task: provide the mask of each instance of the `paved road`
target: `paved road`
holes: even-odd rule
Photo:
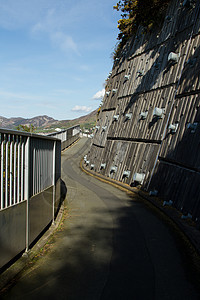
[[[64,152],[62,159],[62,177],[66,184],[68,190],[66,202],[67,206],[67,212],[61,228],[56,232],[37,260],[26,269],[16,283],[2,299],[46,299],[89,300],[138,300],[142,299],[163,300],[168,299],[173,300],[200,299],[191,283],[188,282],[181,257],[177,249],[176,242],[163,222],[148,209],[138,196],[133,196],[83,173],[79,167],[80,156],[87,152],[87,139],[81,139],[75,146]]]

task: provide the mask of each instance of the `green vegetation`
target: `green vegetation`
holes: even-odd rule
[[[31,132],[35,132],[36,131],[36,127],[33,127],[35,126],[31,124],[30,126],[24,125],[19,125],[15,128],[20,131]]]
[[[119,42],[113,54],[114,58],[116,58],[129,38],[135,34],[140,24],[144,27],[144,32],[148,32],[155,26],[159,26],[162,24],[165,13],[170,0],[120,0],[113,8],[117,10],[122,12],[121,17],[122,17],[118,22],[118,27],[120,31],[118,38]]]
[[[96,123],[96,115],[92,115],[91,117],[88,117],[82,120],[81,118],[79,119],[64,121],[59,121],[55,124],[52,124],[45,127],[38,127],[36,131],[36,133],[46,133],[44,134],[55,132],[56,127],[57,128],[60,128],[61,130],[65,130],[69,128],[78,124],[80,124],[80,127],[83,133],[85,130],[89,130],[89,133],[95,125]]]

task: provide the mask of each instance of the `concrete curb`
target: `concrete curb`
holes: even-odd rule
[[[71,143],[73,144],[71,144],[62,150],[61,151],[61,155],[63,153],[67,150],[74,146],[80,139],[80,136],[78,139],[73,142]]]
[[[138,194],[140,196],[146,201],[151,204],[167,216],[180,229],[190,243],[194,248],[194,252],[195,250],[200,257],[200,231],[195,227],[195,223],[190,220],[185,220],[181,219],[181,214],[175,207],[163,206],[163,202],[161,198],[149,196],[149,194],[148,193],[138,189],[139,188],[131,187],[128,185],[118,181],[114,180],[103,175],[95,172],[86,168],[83,163],[83,158],[80,163],[80,168],[87,174],[91,176],[93,176],[102,181],[111,184],[116,187],[134,193]]]
[[[2,290],[11,283],[14,279],[25,267],[39,252],[44,246],[48,241],[51,236],[55,231],[58,227],[62,219],[63,214],[64,210],[64,202],[63,202],[60,208],[57,216],[54,222],[54,223],[51,224],[49,228],[42,236],[37,242],[28,252],[24,252],[20,258],[1,274],[0,275],[0,295]]]

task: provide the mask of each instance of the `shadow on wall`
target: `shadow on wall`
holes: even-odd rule
[[[162,72],[163,74],[163,78],[167,78],[171,76],[171,70],[175,65],[172,61],[170,62],[167,61],[168,54],[171,52],[178,54],[181,50],[180,46],[186,46],[185,41],[186,34],[184,32],[176,35],[175,36],[171,35],[170,41],[168,43],[168,47],[169,53],[166,53],[166,46],[163,41],[163,45],[154,46],[154,48],[151,54],[150,59],[154,59],[155,56],[159,53],[159,57],[155,60],[152,66],[144,75],[139,85],[135,91],[133,96],[131,97],[130,101],[124,111],[124,115],[130,110],[132,106],[139,98],[139,93],[146,91],[151,91],[156,81],[159,77]],[[196,80],[199,76],[199,70],[197,67],[195,73],[193,72],[191,67],[195,63],[198,56],[199,49],[195,49],[195,54],[191,56],[184,71],[188,75],[188,70],[191,75],[190,86],[194,84]],[[196,9],[191,11],[187,9],[188,8],[183,9],[183,15],[180,14],[177,23],[174,27],[180,27],[181,19],[184,18],[184,14],[194,14],[193,19],[198,12],[197,20],[199,15],[198,6]],[[158,39],[160,34],[165,30],[163,28],[162,31],[158,31],[155,33],[150,33],[145,36],[144,42],[153,35],[155,41]],[[145,52],[152,47],[147,43],[143,51]],[[183,49],[183,54],[180,53],[181,56],[185,56],[185,49]],[[188,34],[188,41],[190,37],[190,34]],[[128,53],[127,58],[129,58],[130,53]],[[134,50],[135,51],[137,50],[137,46]],[[134,42],[134,38],[133,40],[132,44]],[[182,77],[184,77],[184,73]]]
[[[124,115],[132,109],[134,104],[139,101],[140,95],[146,91],[152,92],[155,83],[162,75],[161,82],[158,87],[162,91],[166,86],[177,85],[182,69],[182,64],[187,54],[188,57],[185,63],[178,89],[178,94],[199,90],[199,78],[200,60],[198,60],[200,52],[200,47],[194,46],[198,41],[194,35],[189,49],[189,53],[187,53],[188,45],[193,25],[195,30],[194,34],[198,33],[197,29],[199,17],[199,3],[196,1],[196,8],[191,10],[186,6],[182,6],[171,12],[175,18],[168,36],[164,26],[159,38],[159,32],[152,34],[148,34],[140,40],[134,37],[127,48],[131,50],[124,55],[120,62],[115,62],[114,67],[116,75],[118,75],[118,71],[123,65],[125,58],[130,59],[134,52],[145,43],[142,53],[152,52],[148,57],[154,61],[152,65],[141,78],[141,81],[123,112]],[[158,164],[155,171],[151,184],[151,188],[158,189],[164,199],[174,201],[177,208],[192,214],[193,218],[200,219],[199,178],[199,171],[200,160],[199,143],[200,145],[198,130],[193,134],[191,128],[186,129],[190,122],[192,124],[200,121],[200,115],[199,100],[189,106],[185,101],[185,97],[178,95],[175,102],[169,122],[178,123],[178,131],[173,135],[175,142],[172,139],[171,134],[166,136],[162,148],[167,148],[161,151]],[[168,61],[168,54],[172,52],[175,53],[181,53],[177,64]],[[110,142],[110,146],[102,163],[108,162],[110,153],[114,155],[114,143]],[[166,106],[171,107],[173,102],[167,94],[165,98]],[[149,124],[149,130],[156,123],[155,117]],[[167,113],[163,123],[168,122]],[[164,123],[162,135],[166,126],[170,125]],[[127,120],[124,120],[124,124],[126,127]],[[186,101],[191,104],[190,98]],[[120,132],[121,128],[119,128],[117,134]],[[145,142],[148,143],[148,136]],[[170,141],[173,147],[170,147]],[[155,45],[158,40],[158,45]],[[162,90],[161,86],[165,87]],[[175,137],[179,134],[178,138]],[[136,58],[140,57],[140,54]]]
[[[60,177],[60,194],[58,206],[55,213],[55,218],[56,218],[59,212],[61,206],[66,197],[67,193],[67,188],[65,183]]]
[[[175,207],[179,210],[186,216],[189,214],[199,227],[200,223],[200,158],[200,154],[199,150],[200,142],[200,137],[199,133],[200,129],[200,111],[199,106],[200,98],[198,95],[197,99],[198,107],[193,104],[193,109],[196,110],[196,114],[194,111],[194,120],[192,123],[188,123],[185,119],[178,124],[179,128],[175,134],[166,135],[153,177],[152,178],[149,190],[157,190],[159,197],[166,201],[172,200]],[[172,140],[176,138],[176,136],[185,127],[183,136],[176,139],[181,141],[174,145]],[[185,105],[187,108],[187,99],[183,98],[181,99],[175,99],[179,102],[186,101]],[[193,112],[188,110],[188,116]],[[189,101],[191,96],[187,97]],[[167,141],[171,138],[171,142]]]
[[[182,90],[178,90],[178,93],[186,93],[194,90],[199,90],[200,86],[199,85],[199,79],[200,73],[199,75],[200,65],[200,58],[199,60],[200,52],[200,46],[196,47],[193,43],[192,48],[193,55],[192,53],[189,58],[186,62],[182,74],[180,81],[179,86],[182,87]],[[188,79],[189,77],[189,81]]]
[[[183,129],[185,126],[184,134],[177,139],[178,143],[176,143],[170,148],[168,140],[172,135],[168,133],[163,142],[163,147],[169,148],[164,156],[162,154],[166,149],[162,149],[150,187],[151,190],[158,190],[160,197],[167,201],[172,200],[174,203],[175,207],[182,211],[183,215],[191,215],[193,219],[200,224],[200,167],[200,154],[199,150],[200,140],[199,132],[200,128],[200,103],[198,94],[196,96],[188,96],[188,98],[179,95],[175,101],[173,109],[174,110],[172,123],[178,124],[178,131]],[[199,90],[199,78],[200,60],[198,59],[200,55],[200,47],[196,47],[195,43],[190,46],[189,58],[185,63],[178,89],[178,93],[182,94]],[[145,83],[146,80],[150,75],[155,64],[160,64],[161,67],[157,73],[157,79],[159,74],[163,72],[163,76],[167,76],[171,68],[173,68],[173,64],[169,63],[164,66],[161,63],[160,58],[157,58],[151,69],[149,69],[143,78],[135,93],[140,92],[142,87],[147,86],[148,91],[152,88],[156,78],[152,81]],[[169,49],[175,53],[179,51],[181,45],[183,45],[185,41],[185,34],[180,34],[171,39]],[[139,97],[138,95],[134,95],[131,99],[125,110],[124,114],[131,109],[132,105],[137,101]],[[182,109],[181,105],[185,107],[184,115],[180,113]],[[152,58],[156,55],[158,48],[157,50],[152,52]],[[194,101],[191,105],[191,97]],[[183,51],[182,55],[187,54]],[[182,101],[186,102],[184,105]],[[154,125],[150,123],[149,126]],[[175,132],[174,139],[176,134]]]
[[[62,203],[65,199],[67,194],[67,188],[65,183],[61,178],[61,205]]]

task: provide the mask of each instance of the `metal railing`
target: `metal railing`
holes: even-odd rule
[[[78,139],[80,132],[80,125],[76,125],[60,132],[51,134],[46,136],[4,129],[0,129],[0,151],[1,155],[0,174],[0,194],[1,198],[0,203],[0,210],[14,205],[39,193],[55,183],[60,176],[60,169],[59,165],[60,161],[60,157],[58,157],[58,151],[56,151],[56,147],[60,144],[59,139],[61,142],[61,151]]]
[[[77,125],[64,131],[47,136],[17,131],[14,131],[0,128],[0,153],[1,157],[0,166],[0,263],[0,270],[10,261],[21,252],[28,251],[31,245],[51,222],[53,222],[60,205],[61,197],[61,148],[64,149],[79,138],[80,126]]]
[[[79,138],[80,134],[80,125],[76,125],[64,130],[63,130],[59,132],[49,134],[48,136],[52,136],[61,140],[61,150],[63,150],[69,146],[73,143]]]
[[[0,138],[1,160],[1,168],[0,172],[1,176],[0,195],[1,193],[0,209],[6,208],[14,204],[18,203],[24,199],[25,191],[25,186],[24,182],[26,177],[27,177],[26,172],[26,167],[25,167],[27,159],[25,147],[27,141],[27,137],[19,136],[20,135],[10,134],[5,131],[1,131]]]
[[[56,161],[55,154],[55,150],[56,144],[61,143],[55,137],[48,137],[16,131],[12,131],[4,129],[0,129],[0,148],[1,156],[0,179],[1,179],[0,190],[1,199],[0,204],[0,209],[4,209],[28,199],[32,196],[39,193],[48,187],[54,184],[56,180],[61,174],[54,174]]]
[[[5,129],[0,129],[0,152],[1,156],[0,167],[0,261],[0,269],[21,252],[28,251],[29,247],[45,228],[49,224],[53,221],[60,204],[60,188],[61,166],[61,141],[53,137],[49,137],[17,131],[13,131]]]

